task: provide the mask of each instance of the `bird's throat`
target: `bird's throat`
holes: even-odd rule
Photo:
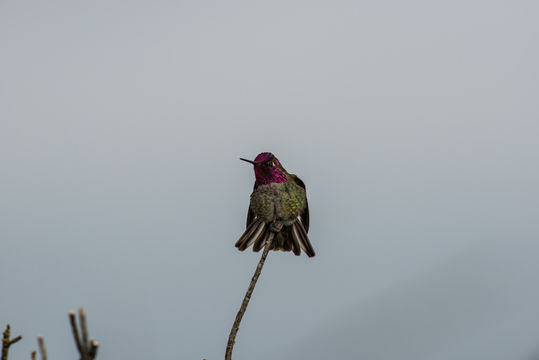
[[[279,183],[286,182],[287,180],[286,176],[283,172],[278,169],[274,168],[264,168],[255,166],[254,168],[256,181],[258,185],[266,184]]]

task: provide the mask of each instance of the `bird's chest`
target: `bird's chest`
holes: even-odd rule
[[[303,210],[305,206],[305,197],[304,190],[295,184],[287,182],[283,183],[277,183],[261,185],[252,193],[250,206],[256,216],[263,219],[268,222],[278,219],[286,222],[295,220]]]

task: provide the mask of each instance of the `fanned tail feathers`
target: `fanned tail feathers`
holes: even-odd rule
[[[235,245],[241,252],[247,248],[257,240],[263,236],[267,227],[267,226],[264,222],[260,220],[256,220],[251,223],[247,228],[243,234],[236,243]]]
[[[309,257],[313,257],[315,256],[315,252],[311,244],[307,235],[307,233],[302,223],[300,222],[296,222],[292,225],[296,231],[298,229],[297,233],[299,233],[299,242],[302,249],[306,254]],[[295,230],[292,234],[297,234]]]
[[[303,225],[299,220],[290,225],[284,226],[280,232],[276,234],[271,247],[274,250],[292,251],[296,255],[300,255],[302,249],[309,258],[315,256],[314,250],[310,242],[305,229]],[[243,251],[253,244],[253,252],[258,252],[263,248],[267,238],[270,234],[269,226],[263,221],[259,219],[255,219],[247,228],[235,245],[241,251]]]

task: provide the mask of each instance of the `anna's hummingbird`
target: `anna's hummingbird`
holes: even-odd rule
[[[255,184],[251,196],[247,219],[246,229],[235,245],[241,252],[253,244],[253,251],[257,252],[263,247],[270,232],[276,233],[269,248],[274,250],[291,251],[296,255],[300,255],[302,249],[310,257],[316,256],[307,235],[309,225],[309,212],[304,182],[294,174],[289,174],[274,155],[268,152],[258,154],[254,161],[241,158],[241,160],[254,164]]]

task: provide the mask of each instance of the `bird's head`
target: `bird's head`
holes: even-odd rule
[[[239,158],[242,160],[253,164],[255,175],[257,185],[276,183],[287,182],[286,173],[280,162],[272,153],[268,152],[264,152],[257,155],[254,161],[248,160],[243,158]]]

